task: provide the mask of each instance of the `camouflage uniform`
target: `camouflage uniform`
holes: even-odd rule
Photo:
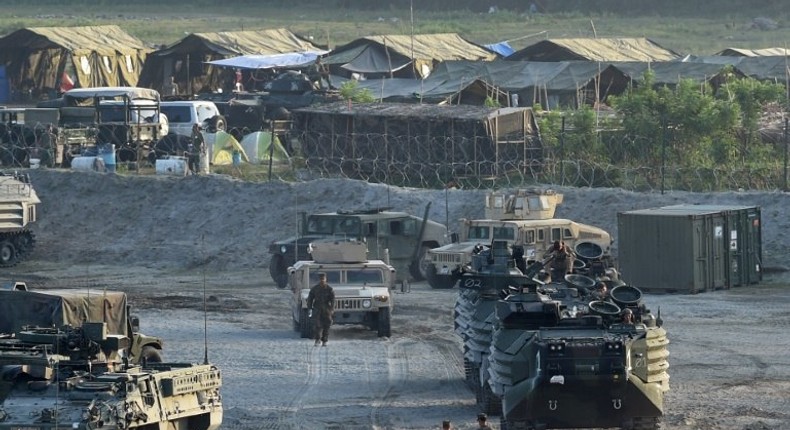
[[[563,242],[555,242],[553,247],[548,250],[544,255],[544,258],[552,257],[551,266],[551,276],[553,281],[562,280],[566,274],[571,273],[573,268],[573,262],[575,258],[575,253]]]
[[[307,308],[312,310],[312,316],[314,327],[314,336],[317,345],[320,339],[325,345],[328,339],[329,329],[333,321],[333,317],[335,296],[332,287],[325,283],[320,282],[312,287],[307,298]]]

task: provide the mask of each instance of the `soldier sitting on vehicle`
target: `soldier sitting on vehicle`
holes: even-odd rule
[[[627,324],[631,325],[635,323],[634,318],[633,312],[631,309],[627,308],[622,311],[621,316],[621,323],[623,324]]]

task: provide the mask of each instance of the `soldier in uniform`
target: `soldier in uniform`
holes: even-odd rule
[[[311,288],[307,300],[307,308],[310,310],[314,325],[314,331],[315,345],[318,346],[320,342],[325,347],[327,344],[329,331],[332,321],[334,310],[335,295],[333,289],[327,282],[326,273],[318,273],[319,282]]]
[[[552,248],[549,249],[544,255],[544,259],[551,258],[551,280],[562,280],[566,274],[571,273],[573,266],[573,261],[575,258],[575,253],[563,242],[555,241]]]

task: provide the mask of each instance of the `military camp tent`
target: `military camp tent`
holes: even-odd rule
[[[638,84],[644,81],[645,72],[649,70],[652,72],[654,85],[672,87],[678,84],[681,80],[688,79],[700,83],[706,82],[717,88],[724,82],[728,74],[732,74],[738,77],[744,77],[743,73],[737,68],[729,67],[725,64],[678,62],[657,62],[653,63],[639,62],[615,62],[611,64],[630,78],[629,79]]]
[[[513,53],[506,59],[514,61],[537,61],[550,62],[579,60],[594,61],[668,61],[678,58],[678,54],[646,38],[562,38],[542,40]]]
[[[427,77],[435,65],[442,61],[457,60],[490,61],[497,58],[497,54],[481,46],[468,41],[453,32],[442,34],[398,35],[383,35],[362,37],[335,49],[322,61],[329,65],[333,73],[341,74],[340,68],[347,75],[354,73],[370,76],[382,76],[412,78],[417,77]]]
[[[37,99],[54,96],[60,86],[64,71],[78,87],[119,86],[136,86],[141,68],[149,49],[138,39],[128,34],[115,25],[98,26],[68,27],[32,27],[20,29],[0,38],[0,63],[6,66],[10,88],[17,90],[17,96],[21,93],[32,95]]]
[[[233,86],[234,73],[232,69],[223,68],[208,64],[207,62],[244,55],[262,55],[312,51],[320,51],[320,49],[308,41],[302,39],[287,29],[276,29],[207,33],[192,33],[174,44],[151,53],[144,66],[140,79],[141,85],[161,90],[164,82],[173,75],[181,93],[186,94],[211,91],[221,88],[228,90]],[[249,79],[248,73],[244,76]]]
[[[744,75],[755,79],[783,84],[787,86],[787,82],[790,81],[790,57],[782,56],[756,56],[752,57],[746,56],[688,56],[683,58],[683,62],[690,63],[702,63],[724,65],[729,65]]]
[[[790,55],[790,49],[775,47],[771,48],[755,49],[727,48],[713,55],[720,56],[750,57],[783,56]]]
[[[592,105],[598,100],[605,100],[609,95],[622,93],[627,87],[630,78],[608,64],[583,61],[550,63],[538,62],[516,62],[497,60],[491,62],[449,61],[440,63],[427,79],[390,79],[361,81],[359,85],[367,89],[377,98],[389,101],[417,101],[433,103],[469,104],[482,105],[487,98],[494,99],[502,106],[532,106],[540,104],[545,108],[566,107],[577,107],[585,104]]]

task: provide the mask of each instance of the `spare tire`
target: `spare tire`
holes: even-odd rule
[[[225,131],[227,128],[227,122],[224,116],[220,115],[215,115],[208,120],[208,133],[215,133],[219,131]]]

